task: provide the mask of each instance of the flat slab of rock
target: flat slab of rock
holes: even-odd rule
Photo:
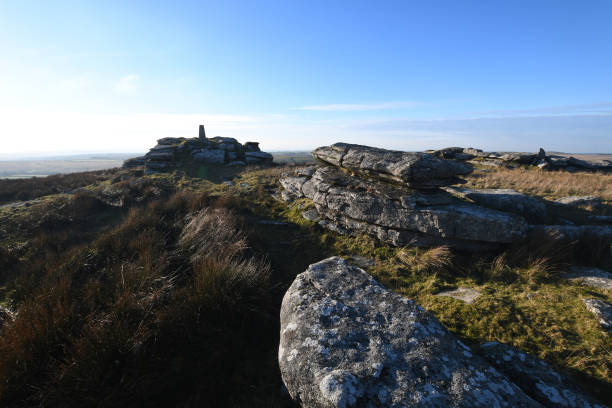
[[[612,290],[612,273],[603,270],[598,268],[579,266],[570,267],[570,272],[564,274],[563,277],[573,281],[577,281],[589,286],[607,290]]]
[[[597,317],[601,326],[608,331],[612,331],[612,304],[599,299],[582,299],[587,309]]]
[[[604,406],[596,403],[592,398],[584,393],[566,376],[556,371],[545,362],[514,347],[496,342],[489,342],[481,345],[478,352],[488,360],[491,364],[535,399],[546,407],[560,407],[583,408],[589,407],[598,408],[604,408]]]
[[[537,407],[541,406],[483,359],[475,355],[434,317],[412,301],[387,290],[364,271],[351,265],[341,258],[333,257],[312,265],[305,272],[298,275],[284,297],[281,310],[281,334],[278,358],[283,380],[291,396],[304,407],[392,407]]]
[[[563,197],[554,201],[558,203],[575,207],[586,206],[596,207],[601,206],[602,202],[598,197],[594,196],[568,196],[567,197]]]
[[[472,304],[481,294],[481,293],[474,289],[461,287],[454,290],[439,292],[434,296],[449,297],[460,300],[468,304]]]
[[[545,204],[536,198],[516,191],[511,189],[471,189],[452,186],[450,187],[444,187],[444,190],[458,197],[465,198],[485,207],[518,214],[533,218],[544,217],[547,213]]]
[[[458,176],[470,174],[472,170],[471,166],[460,162],[442,159],[426,153],[416,153],[388,150],[366,146],[342,143],[337,143],[330,146],[320,147],[314,150],[312,154],[315,158],[335,166],[385,179],[403,183],[409,186],[424,188],[429,188],[452,184],[458,181]]]

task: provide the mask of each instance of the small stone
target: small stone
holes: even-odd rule
[[[450,297],[464,302],[468,304],[472,304],[481,294],[481,293],[471,288],[460,287],[460,288],[454,290],[439,292],[434,296],[439,296]]]

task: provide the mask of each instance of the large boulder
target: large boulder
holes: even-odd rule
[[[468,250],[482,248],[475,243],[509,243],[524,238],[527,227],[525,219],[518,215],[501,212],[458,200],[448,193],[441,191],[420,191],[399,185],[393,185],[379,181],[353,177],[334,167],[322,166],[313,171],[311,177],[304,172],[283,177],[280,182],[284,190],[282,196],[286,200],[305,197],[313,201],[318,213],[325,219],[320,222],[323,226],[340,233],[367,233],[375,236],[384,241],[398,246],[410,244],[425,246],[445,244]]]
[[[442,159],[426,153],[414,153],[381,149],[372,147],[342,143],[337,143],[330,146],[320,147],[313,151],[313,157],[335,166],[385,179],[403,183],[409,186],[423,188],[432,188],[455,183],[459,181],[458,176],[469,174],[472,170],[471,166],[460,162]]]
[[[283,380],[292,398],[308,408],[327,407],[537,407],[541,406],[484,360],[474,354],[431,315],[413,301],[387,290],[365,272],[340,258],[333,257],[312,265],[297,277],[284,296],[281,309],[281,334],[278,357]]]

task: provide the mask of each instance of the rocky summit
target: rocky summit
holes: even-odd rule
[[[271,154],[261,151],[257,142],[248,142],[241,144],[235,138],[217,136],[212,138],[206,138],[204,126],[200,125],[198,138],[182,138],[167,137],[158,140],[156,146],[143,156],[129,159],[125,161],[123,166],[127,168],[138,167],[144,167],[148,173],[167,170],[187,165],[191,163],[211,165],[244,166],[248,164],[268,164],[272,162],[273,158]]]
[[[278,357],[283,380],[292,398],[308,408],[323,407],[535,407],[545,406],[598,407],[573,384],[536,358],[517,351],[484,346],[483,354],[499,368],[493,366],[457,339],[434,317],[413,301],[387,290],[364,271],[336,256],[311,265],[305,272],[298,275],[284,296],[281,309],[281,336]]]
[[[416,153],[397,151],[344,143],[337,143],[330,146],[320,147],[313,151],[313,157],[322,161],[347,170],[355,171],[385,179],[402,182],[408,186],[424,188],[438,187],[443,185],[454,184],[458,181],[458,176],[469,174],[472,170],[471,166],[459,162],[444,160],[425,153]]]

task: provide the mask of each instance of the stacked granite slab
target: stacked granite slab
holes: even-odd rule
[[[268,164],[272,162],[273,158],[271,154],[261,151],[257,142],[248,142],[241,144],[235,138],[221,137],[206,138],[200,127],[200,136],[196,138],[176,138],[170,137],[159,139],[156,146],[152,148],[146,155],[126,160],[123,167],[139,167],[144,166],[147,171],[152,172],[166,170],[182,166],[191,162],[212,165],[243,166],[249,164]]]
[[[536,166],[544,170],[590,171],[600,171],[605,172],[612,171],[612,161],[608,160],[583,160],[570,156],[564,156],[551,154],[547,154],[541,147],[538,153],[520,152],[486,152],[482,150],[473,148],[452,147],[448,147],[437,150],[428,150],[427,153],[440,158],[457,160],[462,161],[472,161],[483,165],[498,166],[527,165]]]
[[[412,245],[424,246],[447,245],[468,250],[478,250],[524,239],[528,226],[526,217],[540,216],[547,210],[538,200],[512,190],[489,190],[475,191],[447,187],[461,181],[460,177],[473,171],[470,165],[454,160],[448,160],[425,153],[410,153],[342,143],[330,146],[320,147],[313,152],[313,156],[320,161],[320,165],[299,169],[292,174],[285,174],[280,181],[282,188],[281,196],[286,202],[306,197],[312,201],[320,219],[319,224],[341,234],[367,233],[395,246]]]

